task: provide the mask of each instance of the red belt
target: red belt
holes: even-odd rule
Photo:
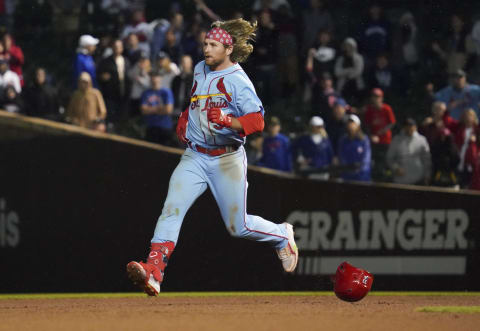
[[[191,143],[189,143],[190,148],[194,149],[198,152],[212,156],[219,156],[228,153],[234,152],[234,151],[238,150],[239,146],[231,145],[229,145],[213,149],[204,148],[196,145],[194,148]]]

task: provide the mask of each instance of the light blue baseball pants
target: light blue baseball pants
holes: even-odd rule
[[[157,222],[153,238],[151,242],[156,243],[170,241],[176,243],[185,214],[197,198],[209,187],[220,209],[221,215],[227,229],[232,236],[246,238],[251,240],[268,242],[278,249],[285,247],[288,241],[285,226],[268,221],[258,216],[246,214],[247,174],[247,163],[245,151],[242,145],[237,151],[216,157],[209,156],[187,148],[170,179],[168,193],[162,212]]]

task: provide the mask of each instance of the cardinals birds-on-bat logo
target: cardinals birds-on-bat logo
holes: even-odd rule
[[[229,102],[233,101],[232,100],[231,96],[227,93],[224,83],[224,77],[220,78],[217,84],[217,89],[223,94],[224,94],[228,101]]]

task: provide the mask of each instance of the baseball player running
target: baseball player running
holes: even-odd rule
[[[257,216],[247,214],[246,206],[247,182],[247,162],[244,147],[245,137],[253,133],[262,131],[264,127],[264,110],[251,82],[238,62],[244,62],[253,51],[253,47],[249,42],[255,35],[256,25],[242,19],[236,19],[223,22],[214,22],[204,41],[203,50],[205,59],[195,66],[190,106],[180,116],[176,130],[178,138],[186,144],[187,148],[172,175],[169,184],[168,194],[156,226],[151,244],[151,250],[146,263],[133,261],[127,264],[127,273],[131,280],[150,296],[158,295],[168,260],[174,250],[185,214],[197,198],[209,187],[220,209],[223,220],[231,236],[270,243],[276,250],[285,272],[295,271],[298,259],[298,251],[294,239],[293,226],[287,223],[276,224]]]

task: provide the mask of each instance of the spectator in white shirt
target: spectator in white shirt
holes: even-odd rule
[[[4,59],[0,59],[0,88],[2,91],[8,86],[13,86],[15,90],[18,94],[21,93],[21,88],[20,79],[18,75],[14,72],[10,70],[9,71],[9,67],[8,60]]]

